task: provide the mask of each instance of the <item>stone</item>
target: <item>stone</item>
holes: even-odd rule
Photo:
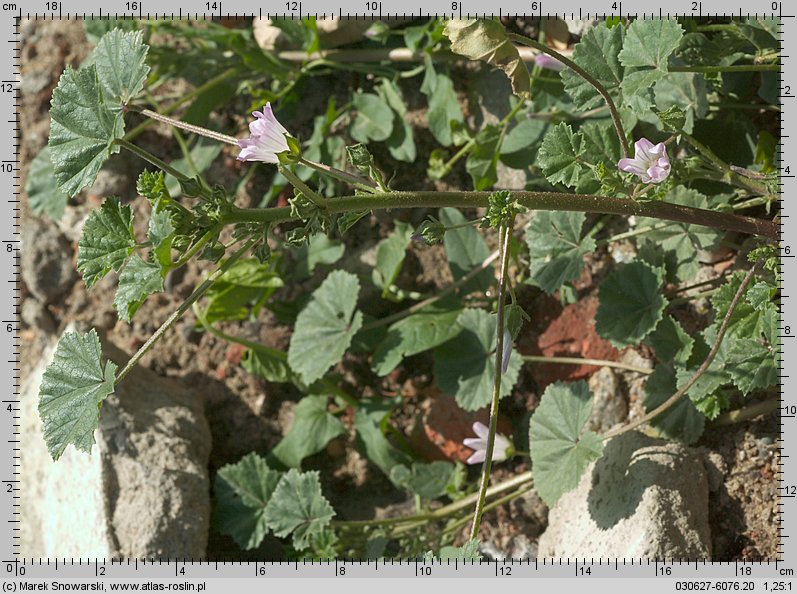
[[[615,438],[606,445],[603,457],[590,465],[576,488],[561,497],[549,513],[549,527],[539,540],[539,556],[543,558],[568,559],[602,557],[622,559],[694,560],[711,558],[711,541],[708,517],[708,481],[701,455],[681,444],[650,438],[640,433],[629,432]]]
[[[91,455],[76,451],[71,445],[57,462],[52,461],[44,443],[38,411],[38,390],[42,375],[55,350],[54,341],[44,352],[38,364],[23,384],[21,399],[21,428],[25,444],[22,454],[21,488],[26,497],[21,499],[22,554],[31,557],[172,559],[201,558],[205,557],[210,519],[210,485],[207,468],[210,451],[210,433],[200,396],[190,393],[176,380],[161,377],[144,367],[137,367],[118,385],[117,392],[104,401]],[[104,339],[104,354],[118,364],[125,363],[127,356]]]
[[[626,421],[628,414],[628,404],[624,395],[619,388],[618,381],[612,369],[608,367],[603,367],[589,377],[588,384],[593,396],[593,406],[591,415],[587,423],[587,429],[601,434]]]
[[[29,291],[41,302],[46,305],[55,301],[70,289],[77,277],[72,256],[73,250],[71,245],[56,227],[31,217],[25,221],[22,231],[21,270],[22,277]]]
[[[87,194],[103,199],[110,197],[118,197],[126,200],[134,198],[136,194],[135,183],[137,173],[133,168],[134,162],[125,155],[115,155],[107,160],[98,174],[93,184],[86,189]]]
[[[34,298],[29,297],[23,300],[21,310],[21,320],[30,327],[38,329],[47,334],[53,334],[56,329],[55,322],[51,314],[43,304]]]
[[[323,48],[332,48],[360,41],[365,37],[365,32],[372,27],[375,21],[369,18],[362,21],[349,18],[340,18],[333,16],[329,18],[319,18],[316,22],[317,32]],[[262,50],[271,51],[278,49],[286,49],[296,46],[295,40],[291,40],[270,18],[259,17],[254,19],[253,26],[253,32],[256,41]],[[392,17],[381,22],[389,27],[394,28],[412,19],[408,17]]]

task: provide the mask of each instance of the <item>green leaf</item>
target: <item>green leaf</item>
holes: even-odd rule
[[[468,561],[481,561],[482,557],[479,551],[480,544],[478,540],[470,540],[461,547],[445,546],[440,549],[439,556],[440,561],[449,561],[454,560],[467,562]]]
[[[374,352],[371,365],[374,372],[381,376],[387,375],[400,363],[403,358],[411,356],[435,347],[449,340],[458,334],[462,330],[455,322],[461,311],[461,309],[440,312],[432,310],[423,310],[393,324],[385,337]]]
[[[169,205],[173,202],[168,190],[165,184],[163,172],[159,171],[154,172],[147,170],[143,170],[139,176],[136,183],[136,189],[139,194],[147,199],[153,208],[162,208]]]
[[[31,162],[25,188],[31,208],[36,215],[46,214],[51,220],[59,220],[63,215],[68,199],[66,195],[60,190],[54,176],[53,166],[50,157],[50,148],[46,145]]]
[[[113,142],[124,135],[124,122],[122,112],[104,98],[98,77],[96,66],[91,65],[76,71],[68,66],[61,76],[58,85],[54,91],[50,110],[51,128],[48,145],[55,175],[59,188],[69,197],[76,195],[82,188],[93,183],[104,161],[120,148]]]
[[[148,230],[148,237],[152,245],[153,258],[160,266],[162,277],[168,272],[171,266],[171,249],[174,238],[175,228],[172,222],[169,212],[165,209],[160,211],[156,208],[151,213]]]
[[[694,339],[686,333],[678,322],[669,315],[665,315],[656,326],[655,330],[646,337],[644,342],[654,350],[657,359],[663,363],[674,363],[685,366],[692,352],[692,348],[694,344]]]
[[[277,537],[284,537],[292,533],[293,546],[298,550],[306,549],[312,539],[321,536],[323,530],[329,523],[335,513],[328,501],[322,495],[318,471],[300,473],[297,469],[292,469],[282,476],[265,509],[265,521]]]
[[[445,394],[454,395],[460,407],[471,411],[480,409],[491,401],[495,377],[496,317],[481,309],[464,309],[456,321],[464,329],[456,337],[438,347],[435,351],[434,371],[438,386]],[[500,397],[504,397],[510,394],[517,380],[522,363],[520,357],[511,352],[507,370],[502,379]]]
[[[490,251],[480,233],[471,226],[465,226],[460,228],[447,231],[444,237],[444,243],[451,273],[455,279],[459,279],[481,265],[484,260],[490,255]],[[493,274],[491,270],[485,269],[461,289],[463,295],[475,291],[487,291],[493,282]],[[439,216],[441,223],[447,227],[460,225],[468,221],[458,209],[448,207],[439,210]]]
[[[135,250],[136,243],[132,227],[132,212],[130,206],[122,206],[117,198],[108,198],[99,209],[91,212],[84,226],[82,236],[78,243],[77,268],[82,275],[86,286],[90,287],[112,270],[118,270],[126,259]]]
[[[331,440],[345,432],[345,428],[339,419],[328,412],[327,407],[328,396],[322,395],[309,395],[303,397],[295,407],[293,422],[288,432],[272,451],[275,458],[288,467],[300,467],[302,460],[306,457],[321,451]]]
[[[759,338],[763,335],[772,344],[776,341],[776,333],[771,332],[772,318],[776,316],[776,307],[772,301],[760,301],[760,288],[755,285],[747,289],[744,297],[739,303],[731,316],[726,338]],[[716,332],[729,309],[730,305],[744,278],[744,272],[737,271],[717,291],[711,299],[712,304],[715,309],[715,319],[713,327]]]
[[[388,293],[391,286],[395,281],[399,274],[406,255],[406,250],[410,243],[413,230],[412,226],[401,221],[394,221],[394,231],[378,244],[376,258],[376,266],[372,274],[372,278],[375,285],[383,289],[383,297]]]
[[[473,60],[481,60],[504,70],[512,85],[513,94],[527,98],[530,94],[530,80],[528,71],[516,48],[507,37],[504,27],[499,21],[491,19],[451,19],[446,22],[444,32],[451,42],[451,49],[454,53],[465,56]]]
[[[730,347],[736,339],[726,334],[714,359],[709,367],[696,381],[690,388],[687,393],[689,397],[700,409],[705,411],[708,406],[707,400],[716,400],[716,395],[720,387],[731,382],[731,378],[728,367],[728,355]],[[696,344],[695,350],[689,362],[693,364],[689,368],[683,367],[676,368],[677,386],[680,387],[686,384],[696,372],[698,365],[704,361],[709,351],[709,346],[715,343],[717,334],[715,328],[709,327],[703,333],[703,340]]]
[[[536,211],[525,235],[526,242],[529,248],[530,266],[529,273],[532,281],[546,292],[552,294],[565,283],[578,279],[583,268],[583,256],[595,249],[595,241],[589,237],[582,238],[582,229],[586,216],[583,212],[568,212]]]
[[[412,461],[406,454],[391,444],[383,433],[382,427],[387,424],[389,416],[400,401],[400,397],[392,400],[364,399],[360,401],[360,406],[356,409],[354,425],[356,433],[364,448],[366,457],[382,471],[386,476],[391,477],[393,469],[398,466],[409,466]]]
[[[652,420],[651,425],[657,429],[662,435],[670,439],[678,439],[688,444],[692,443],[698,439],[703,432],[705,421],[705,417],[696,407],[690,398],[681,398],[675,405]],[[647,378],[645,385],[645,398],[644,403],[646,412],[650,412],[669,399],[677,391],[676,375],[672,367],[668,365],[659,365]]]
[[[673,105],[665,110],[657,113],[657,115],[661,124],[661,130],[668,132],[675,132],[680,133],[683,129],[686,122],[686,115],[683,109]]]
[[[287,353],[283,351],[262,345],[252,346],[243,353],[240,365],[248,372],[275,383],[286,383],[298,381],[287,362]]]
[[[672,52],[677,49],[683,36],[683,30],[676,20],[666,19],[637,19],[628,27],[621,51],[618,56],[621,63],[626,67],[647,67],[654,68],[666,73],[668,69],[668,59]]]
[[[623,48],[619,55],[620,62],[627,68],[626,73],[621,84],[625,104],[632,108],[640,116],[651,109],[652,103],[652,95],[651,88],[668,74],[668,57],[678,48],[684,32],[675,20],[663,19],[643,19],[634,21],[629,27],[623,43]],[[628,69],[641,68],[638,70],[628,70]]]
[[[401,95],[400,89],[391,81],[385,78],[377,89],[380,95],[384,99],[394,112],[393,130],[390,136],[385,142],[393,158],[405,162],[414,162],[417,156],[416,146],[413,137],[413,128],[405,119],[407,110]]]
[[[764,389],[777,384],[779,379],[779,374],[777,358],[777,350],[766,347],[754,339],[743,339],[734,340],[727,356],[728,371],[735,386],[746,395],[755,390]]]
[[[777,292],[777,288],[764,281],[752,284],[748,289],[745,296],[745,300],[757,311],[764,311],[770,306],[770,302]]]
[[[119,108],[141,92],[149,72],[149,67],[146,62],[149,46],[143,43],[143,31],[124,31],[120,29],[113,29],[104,35],[86,61],[82,69],[87,65],[95,65],[104,96],[109,101],[113,100]]]
[[[565,123],[560,123],[546,134],[538,153],[538,164],[548,181],[552,183],[561,183],[568,186],[575,186],[583,172],[582,162],[581,158],[585,151],[582,133],[573,133],[571,126]]]
[[[624,77],[624,68],[620,62],[618,56],[624,43],[625,26],[615,26],[610,28],[602,27],[592,27],[575,47],[572,59],[598,81],[617,102],[621,95],[620,85]],[[604,105],[604,100],[595,88],[578,74],[567,68],[560,72],[565,88],[579,110],[586,110]]]
[[[693,131],[695,118],[704,118],[708,113],[708,103],[705,79],[703,74],[675,72],[677,73],[670,73],[664,78],[657,82],[654,88],[655,103],[658,111],[665,111],[672,107],[681,108],[685,113],[685,122],[682,129],[691,135]]]
[[[428,464],[416,462],[409,468],[399,465],[394,467],[391,472],[391,479],[394,484],[408,489],[420,497],[427,499],[434,499],[445,494],[448,486],[454,475],[456,467],[452,463],[445,461],[436,461]]]
[[[39,392],[38,411],[42,421],[44,438],[49,452],[54,460],[58,460],[70,443],[77,449],[90,453],[94,440],[94,431],[98,428],[100,410],[103,402],[114,390],[114,379],[117,366],[108,360],[103,367],[101,345],[96,331],[92,329],[89,333],[83,335],[71,332],[65,333],[58,342],[53,360],[44,372]]]
[[[377,95],[370,93],[358,93],[353,96],[353,104],[357,112],[350,129],[350,134],[352,138],[361,143],[366,143],[371,140],[378,141],[383,141],[389,138],[393,130],[393,112],[384,100]]]
[[[145,261],[137,255],[129,258],[126,262],[120,274],[114,304],[118,312],[120,319],[129,322],[150,294],[163,291],[163,277],[160,265]]]
[[[206,293],[208,303],[204,314],[207,322],[211,323],[221,320],[240,320],[257,313],[262,305],[273,293],[277,289],[283,286],[283,281],[270,266],[262,264],[255,258],[239,260],[217,280]]]
[[[339,270],[331,273],[313,294],[311,300],[298,316],[288,353],[288,362],[292,369],[298,373],[307,385],[321,378],[331,366],[339,362],[350,344],[353,337],[362,325],[362,312],[355,311],[360,287],[357,277],[350,273]]]
[[[482,191],[490,188],[497,182],[497,173],[496,168],[499,156],[502,131],[498,126],[486,125],[477,135],[475,139],[476,145],[469,154],[466,161],[466,170],[470,174],[476,191]]]
[[[421,90],[428,97],[429,105],[427,116],[430,130],[435,138],[441,145],[448,147],[453,143],[452,130],[452,122],[464,123],[464,116],[451,80],[443,71],[437,71],[429,58],[426,63],[425,77],[422,85]]]
[[[124,31],[136,31],[140,22],[136,19],[116,18],[108,17],[100,18],[84,19],[82,20],[87,39],[92,45],[96,45],[105,34],[110,31],[116,29],[120,29]]]
[[[524,169],[536,163],[538,150],[550,126],[547,122],[536,119],[525,119],[520,122],[507,133],[500,147],[500,160],[509,167],[517,169]]]
[[[268,531],[265,515],[265,509],[273,494],[281,478],[281,473],[269,468],[265,460],[254,453],[250,453],[235,464],[229,464],[219,469],[215,479],[214,490],[218,502],[214,520],[220,532],[230,535],[242,549],[250,550],[259,546]]]
[[[684,223],[672,223],[664,227],[645,234],[640,239],[641,243],[653,243],[663,248],[668,270],[672,270],[678,280],[684,281],[694,278],[700,267],[698,255],[699,250],[711,250],[717,246],[724,235],[722,231],[700,225]],[[706,209],[710,208],[708,198],[696,191],[682,186],[676,186],[667,193],[664,199],[665,202],[692,207]],[[659,220],[639,216],[637,226],[642,227],[658,225]]]
[[[599,458],[603,451],[603,443],[600,436],[591,431],[583,432],[592,410],[592,396],[585,381],[571,383],[556,382],[547,387],[537,408],[531,418],[529,428],[529,443],[535,489],[550,508],[559,499],[563,493],[576,487],[589,463]]]
[[[595,319],[595,327],[599,335],[619,348],[638,343],[654,329],[661,318],[667,301],[662,294],[663,275],[660,269],[656,269],[643,262],[633,262],[622,267],[610,274],[601,284],[599,290],[599,305]]]

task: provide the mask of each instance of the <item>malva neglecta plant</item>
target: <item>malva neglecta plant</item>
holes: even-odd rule
[[[211,86],[252,72],[267,72],[274,82],[267,92],[242,83],[253,99],[248,135],[232,136],[170,117],[186,100],[160,111],[149,93],[151,60],[164,69],[169,60],[144,43],[144,32],[122,22],[102,35],[90,57],[77,70],[67,66],[52,96],[50,144],[33,162],[28,190],[34,210],[59,217],[67,200],[92,183],[106,159],[124,149],[153,168],[140,174],[136,190],[151,205],[146,237],[133,233],[133,209],[110,196],[87,218],[79,245],[77,267],[88,288],[113,271],[119,279],[114,304],[121,319],[129,322],[150,294],[163,291],[166,275],[198,257],[216,266],[122,369],[104,358],[97,332],[64,334],[41,383],[39,408],[48,450],[57,460],[70,444],[89,453],[103,402],[147,351],[190,309],[204,330],[246,347],[242,366],[269,381],[290,383],[303,393],[290,431],[266,458],[253,453],[217,472],[217,526],[244,548],[256,548],[268,532],[284,539],[292,557],[381,556],[391,540],[401,544],[396,556],[478,557],[478,531],[484,511],[533,488],[550,505],[575,486],[589,464],[601,456],[607,440],[648,422],[661,436],[693,443],[705,426],[745,395],[770,391],[778,380],[777,140],[739,115],[753,157],[730,165],[705,140],[707,125],[747,87],[762,112],[777,103],[778,47],[774,21],[748,18],[705,27],[693,20],[611,20],[589,28],[569,56],[504,27],[498,20],[436,20],[404,30],[403,39],[423,66],[396,76],[423,76],[430,131],[440,146],[429,158],[428,177],[443,180],[462,158],[475,189],[467,191],[396,190],[368,147],[377,144],[399,162],[414,163],[417,152],[400,89],[386,73],[370,78],[371,90],[354,92],[351,105],[317,115],[314,137],[303,141],[279,122],[280,102],[299,84],[286,65],[253,44],[251,37],[211,24],[182,32],[176,25],[143,22],[139,25],[190,39],[204,37],[234,56],[237,64],[206,84]],[[592,395],[585,381],[551,383],[531,416],[527,437],[498,434],[499,400],[512,392],[526,358],[513,348],[529,319],[516,294],[521,283],[572,302],[586,255],[618,238],[603,238],[605,225],[620,216],[633,221],[633,229],[617,237],[636,242],[634,260],[616,266],[600,284],[595,330],[617,348],[645,346],[656,362],[645,383],[645,416],[601,435],[584,429],[592,409]],[[407,357],[432,350],[436,385],[469,412],[489,406],[489,422],[474,424],[469,464],[483,464],[479,484],[468,486],[462,465],[418,462],[386,429],[396,398],[362,398],[341,388],[333,369],[352,348],[367,350],[374,374],[385,377]],[[283,283],[278,266],[282,253],[303,251],[325,264],[335,264],[344,250],[338,239],[376,210],[440,209],[416,228],[400,221],[379,245],[371,280],[342,269],[331,271],[298,310],[287,353],[226,334],[215,324],[256,314]],[[301,462],[347,430],[340,415],[353,410],[353,427],[367,457],[397,486],[417,496],[418,514],[384,520],[341,521],[322,493],[318,472],[301,472]],[[239,207],[233,192],[207,181],[188,150],[182,163],[169,163],[133,142],[151,120],[167,124],[184,150],[186,132],[219,147],[230,144],[244,167],[275,167],[274,194],[291,187],[287,206]],[[502,69],[514,91],[506,118],[471,130],[458,103],[452,80],[436,58],[444,53]],[[717,247],[732,231],[741,266],[708,292],[714,320],[703,330],[688,332],[672,314],[670,285],[687,289],[700,267],[699,252]],[[410,243],[444,245],[455,283],[433,296],[410,294],[395,285]],[[359,308],[358,297],[368,281],[389,301],[410,306],[378,319]],[[532,470],[490,486],[491,465],[516,455],[530,455]],[[496,190],[498,161],[536,174],[524,190]],[[318,48],[313,20],[281,24],[311,53]],[[435,542],[418,540],[417,530],[446,521]],[[375,26],[370,37],[377,47],[398,34]],[[471,539],[461,548],[445,546],[467,524]],[[329,130],[348,117],[350,146]],[[483,209],[483,217],[469,221],[459,209]],[[308,59],[298,78],[322,66]],[[127,132],[126,125],[133,115],[145,122]],[[492,254],[479,227],[498,245]],[[422,503],[443,498],[450,502],[431,508]]]

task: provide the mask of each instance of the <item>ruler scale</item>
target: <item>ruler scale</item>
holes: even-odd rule
[[[277,2],[261,5],[243,0],[219,2],[152,0],[70,0],[53,2],[20,0],[15,3],[0,3],[0,30],[6,42],[0,60],[0,96],[6,116],[0,122],[7,141],[0,155],[0,178],[5,187],[0,237],[6,283],[0,285],[3,378],[7,381],[0,410],[3,435],[0,470],[4,499],[0,511],[6,531],[0,542],[0,575],[4,591],[16,591],[47,583],[53,591],[56,584],[96,584],[98,590],[110,590],[113,583],[157,583],[185,591],[256,591],[279,586],[274,580],[290,579],[292,587],[316,584],[319,578],[340,582],[340,588],[385,586],[387,578],[407,578],[419,583],[439,584],[439,579],[466,578],[498,579],[513,588],[579,587],[576,582],[618,591],[638,592],[641,587],[656,592],[682,590],[791,591],[797,559],[797,460],[797,447],[791,434],[797,421],[797,404],[792,401],[794,381],[784,363],[797,356],[791,302],[796,290],[793,269],[797,246],[789,243],[796,234],[789,200],[781,201],[781,246],[782,264],[781,303],[781,454],[780,481],[779,559],[766,562],[701,562],[677,563],[630,559],[575,559],[556,561],[422,562],[405,560],[306,562],[236,562],[180,560],[33,559],[20,557],[19,477],[20,451],[24,446],[19,435],[19,276],[21,241],[19,230],[20,172],[20,22],[24,19],[149,18],[181,20],[248,16],[382,18],[398,17],[553,16],[588,19],[624,16],[647,18],[726,16],[731,17],[761,16],[781,18],[781,131],[780,158],[782,195],[795,195],[797,175],[789,170],[797,129],[786,113],[795,102],[797,80],[793,78],[791,64],[797,42],[796,7],[784,2],[745,2],[735,5],[715,0],[678,0],[666,3],[603,0],[596,2],[507,0],[497,7],[477,0],[433,0],[417,7],[403,2],[344,0],[335,6],[320,0]],[[476,589],[484,581],[462,582],[463,587]]]

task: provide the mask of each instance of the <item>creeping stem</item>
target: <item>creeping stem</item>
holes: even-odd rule
[[[627,216],[632,215],[693,224],[765,237],[774,240],[778,238],[778,225],[773,221],[661,202],[637,201],[614,197],[550,192],[518,191],[512,195],[522,206],[534,210],[571,211],[610,214]],[[488,206],[489,192],[448,192],[417,191],[413,192],[388,192],[376,195],[357,195],[327,199],[326,208],[331,214],[365,210],[425,207],[429,208],[450,207],[467,208]],[[228,224],[247,222],[279,223],[297,220],[289,207],[260,209],[244,209],[236,208],[224,216],[222,222]]]
[[[624,154],[628,157],[632,156],[624,130],[615,104],[608,91],[601,83],[573,61],[542,43],[528,37],[519,34],[511,33],[507,33],[508,38],[517,42],[534,48],[543,53],[550,55],[571,69],[596,89],[603,98],[608,106],[617,135],[623,148]]]

